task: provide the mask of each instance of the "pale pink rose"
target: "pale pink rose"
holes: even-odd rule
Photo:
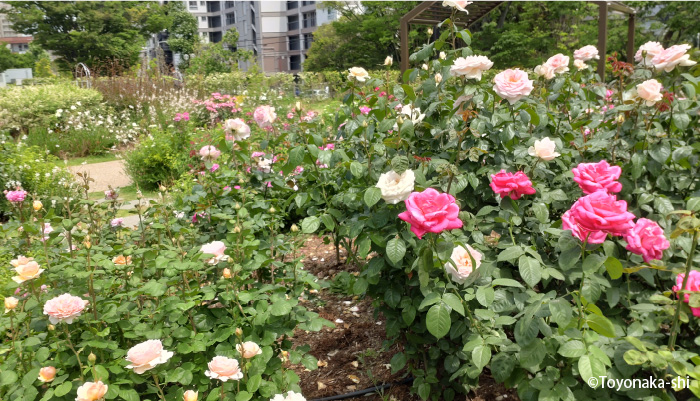
[[[583,60],[575,59],[573,63],[574,67],[575,67],[580,71],[586,69],[588,66]]]
[[[44,314],[49,316],[49,319],[52,324],[56,324],[60,322],[64,322],[70,324],[78,317],[79,317],[89,302],[78,297],[66,293],[47,301],[44,306]]]
[[[604,242],[607,235],[623,236],[634,226],[633,221],[635,216],[627,210],[627,203],[623,201],[618,201],[616,197],[604,191],[598,191],[589,195],[579,198],[562,217],[563,229],[572,231],[572,235],[583,241],[594,244],[599,244]]]
[[[461,96],[457,98],[454,102],[453,106],[453,110],[460,109],[462,105],[466,102],[470,101],[472,99],[473,95],[461,95]]]
[[[536,66],[534,70],[534,73],[545,78],[545,79],[550,80],[554,78],[555,74],[554,69],[549,65],[545,64],[541,64],[541,65]]]
[[[254,119],[258,125],[262,128],[267,128],[271,127],[277,116],[275,112],[275,108],[268,105],[262,105],[258,106],[254,112]]]
[[[192,390],[187,390],[183,395],[183,401],[198,401],[198,392],[196,392]]]
[[[448,261],[444,266],[445,269],[455,282],[462,284],[466,281],[469,275],[481,265],[482,254],[477,251],[467,244],[466,248],[462,246],[458,246],[454,248],[451,255],[451,259],[454,263],[454,265]],[[472,263],[472,258],[474,259],[474,263]]]
[[[229,380],[239,380],[244,376],[240,369],[238,360],[221,356],[215,356],[208,364],[209,370],[205,371],[205,375],[213,379],[217,379],[225,382]]]
[[[555,74],[560,74],[569,71],[568,65],[570,60],[568,56],[564,56],[564,55],[560,53],[553,56],[549,58],[545,64],[549,66],[553,69]]]
[[[645,101],[646,106],[652,106],[663,98],[661,91],[664,87],[658,81],[654,79],[650,79],[641,83],[636,86],[638,96]]]
[[[541,140],[536,140],[533,146],[528,149],[528,153],[530,156],[534,156],[538,157],[543,160],[548,161],[552,160],[561,154],[555,151],[556,147],[556,143],[549,138],[546,137]]]
[[[642,255],[644,261],[648,263],[652,260],[660,260],[663,256],[663,250],[670,248],[670,243],[665,236],[663,229],[654,221],[643,218],[638,219],[633,228],[628,231],[624,237],[628,244],[626,249],[636,254]]]
[[[641,63],[643,60],[645,64],[650,64],[653,58],[660,53],[664,51],[663,47],[660,42],[649,41],[643,45],[639,48],[635,55],[635,61]]]
[[[688,292],[700,292],[700,271],[695,270],[691,270],[689,273],[687,282],[684,290]],[[676,281],[676,285],[671,288],[675,292],[680,291],[686,274],[682,273],[677,275]],[[695,317],[700,317],[700,308],[696,307],[691,307],[691,311]],[[690,298],[690,294],[686,293],[683,296],[684,302],[689,303]]]
[[[588,61],[594,59],[599,59],[599,51],[595,46],[591,45],[587,45],[575,51],[574,52],[574,60]]]
[[[461,228],[463,224],[459,217],[459,206],[455,203],[455,199],[451,194],[441,193],[432,188],[428,188],[421,192],[413,192],[405,202],[407,210],[397,216],[411,225],[411,230],[420,240],[426,232],[439,233],[445,230],[449,230]]]
[[[18,305],[19,301],[17,298],[13,297],[9,296],[11,297],[5,297],[4,300],[5,313],[7,313],[15,309]]]
[[[12,262],[10,262],[13,267],[17,267],[21,265],[24,265],[35,259],[31,257],[29,258],[21,255],[14,259],[10,261]]]
[[[244,120],[240,118],[234,119],[229,119],[225,121],[224,126],[224,130],[225,134],[233,137],[233,139],[238,141],[243,140],[249,137],[251,132],[250,127],[246,124]]]
[[[199,154],[204,161],[211,161],[215,160],[221,155],[221,151],[219,151],[216,147],[209,145],[205,146],[204,146],[200,149]]]
[[[103,399],[108,390],[108,386],[101,381],[95,382],[87,382],[78,388],[76,401],[97,401]]]
[[[515,103],[522,98],[529,95],[533,89],[533,81],[529,79],[526,72],[518,69],[509,69],[500,73],[495,76],[493,90],[501,97],[509,101],[511,105]]]
[[[236,348],[243,358],[248,359],[253,358],[254,356],[262,354],[261,348],[254,342],[250,341],[246,341],[241,344],[236,344]]]
[[[14,268],[14,269],[18,276],[13,276],[12,278],[16,283],[20,284],[24,282],[38,277],[45,269],[40,269],[40,267],[36,261],[31,260],[25,264],[21,264]]]
[[[116,218],[111,220],[110,225],[113,227],[121,227],[123,224],[123,218]]]
[[[482,74],[485,71],[490,69],[494,64],[485,56],[468,56],[466,57],[460,57],[456,59],[450,69],[451,74],[457,76],[463,76],[469,79],[481,80]]]
[[[128,369],[132,369],[136,374],[141,374],[156,367],[157,365],[165,363],[173,356],[173,352],[164,350],[161,340],[149,340],[132,347],[127,353],[126,360],[132,364],[125,367]]]
[[[108,200],[117,200],[118,198],[118,191],[117,193],[114,189],[104,190],[105,199]]]
[[[577,183],[585,194],[590,194],[602,190],[608,192],[620,192],[622,188],[622,184],[616,181],[621,176],[621,168],[618,166],[610,166],[607,161],[603,160],[597,163],[581,163],[576,167],[571,170],[574,176],[573,180]]]
[[[48,383],[54,380],[55,378],[56,372],[56,368],[52,366],[48,366],[40,369],[38,379],[44,383]]]
[[[690,57],[686,52],[692,47],[686,43],[681,45],[674,45],[658,53],[651,61],[652,65],[658,70],[663,70],[670,73],[676,66],[691,66],[696,64],[696,62],[689,59]]]
[[[270,401],[307,401],[305,397],[304,398],[302,394],[293,392],[294,391],[289,391],[286,395],[282,394],[278,394],[273,397]]]
[[[460,0],[446,0],[441,4],[445,7],[451,7],[463,12],[466,12],[468,15],[468,11],[465,9],[468,5],[474,3],[470,1]]]
[[[211,254],[215,256],[207,260],[207,263],[214,265],[222,261],[228,260],[228,256],[224,254],[226,247],[224,243],[220,241],[213,241],[213,242],[202,245],[200,252],[207,254]]]

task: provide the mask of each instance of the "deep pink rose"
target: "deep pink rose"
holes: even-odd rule
[[[604,191],[598,191],[578,199],[562,217],[563,229],[572,231],[572,235],[583,241],[594,244],[603,243],[607,234],[618,236],[625,235],[634,225],[632,221],[636,216],[627,211],[627,203],[623,201],[618,201],[616,197]]]
[[[10,202],[14,203],[18,203],[23,202],[26,197],[27,193],[26,191],[21,190],[18,190],[14,191],[10,191],[6,193],[6,199]]]
[[[685,291],[696,292],[700,291],[700,271],[691,270],[686,284]],[[686,274],[682,273],[677,275],[676,282],[676,286],[672,287],[672,291],[680,291]],[[700,308],[695,308],[691,307],[691,311],[695,317],[700,317]],[[688,303],[690,298],[690,294],[685,293],[684,296],[684,302]]]
[[[663,230],[655,221],[643,218],[639,218],[634,227],[625,234],[624,238],[628,243],[626,249],[637,254],[642,255],[643,259],[647,263],[652,260],[660,260],[663,256],[663,251],[669,248],[670,244],[666,238]]]
[[[506,172],[505,170],[501,170],[498,174],[491,175],[492,181],[490,185],[492,189],[496,194],[500,194],[501,198],[508,196],[515,201],[523,195],[531,195],[536,193],[532,183],[524,172],[520,171],[513,173]]]
[[[464,225],[458,216],[459,212],[459,208],[455,202],[455,198],[451,195],[439,192],[433,188],[428,188],[421,192],[413,192],[405,202],[407,210],[399,215],[399,218],[411,224],[411,231],[421,239],[426,232],[439,233],[447,229],[449,230],[461,228]]]
[[[571,170],[574,175],[573,180],[578,183],[580,187],[585,194],[590,194],[602,190],[609,192],[620,192],[622,188],[622,184],[616,181],[621,176],[621,168],[618,166],[610,166],[607,161],[603,160],[597,163],[581,163],[576,167]]]

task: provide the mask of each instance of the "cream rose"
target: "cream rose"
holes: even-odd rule
[[[250,359],[257,355],[263,354],[261,349],[255,342],[247,341],[236,345],[236,350],[240,353],[242,357],[246,359]]]
[[[696,64],[696,62],[689,59],[690,57],[686,52],[692,47],[686,43],[681,45],[674,45],[658,53],[651,61],[652,65],[658,70],[663,70],[670,73],[676,66],[691,66]]]
[[[575,60],[588,61],[594,59],[599,59],[599,51],[595,46],[591,45],[587,45],[575,51],[573,55]]]
[[[661,101],[663,97],[661,93],[662,87],[661,83],[654,79],[650,79],[636,86],[638,98],[639,97],[644,100],[647,106],[653,106],[656,102]]]
[[[183,401],[197,401],[198,399],[198,392],[196,392],[192,390],[187,390],[183,395]]]
[[[20,284],[24,282],[38,277],[45,269],[40,269],[40,267],[36,261],[31,260],[24,264],[18,264],[14,269],[17,275],[12,277],[13,281]]]
[[[401,175],[392,170],[386,173],[381,174],[376,185],[381,191],[382,197],[386,203],[392,204],[396,204],[407,199],[414,190],[415,178],[414,172],[411,170],[406,170]]]
[[[436,84],[439,84],[443,79],[442,75],[440,73],[436,73],[434,77]]]
[[[556,143],[547,137],[546,137],[541,140],[536,140],[533,146],[531,146],[528,150],[529,155],[538,157],[543,160],[548,161],[552,160],[561,155],[555,151]]]
[[[136,374],[141,374],[156,367],[157,365],[166,363],[173,355],[173,352],[164,350],[161,340],[149,340],[133,346],[127,353],[126,360],[132,364],[125,367],[128,369],[132,369]]]
[[[451,260],[454,264],[448,261],[444,267],[447,272],[456,283],[463,284],[471,273],[481,265],[482,254],[477,251],[467,244],[466,248],[462,246],[458,246],[453,249],[451,256]],[[474,263],[471,262],[473,257]]]
[[[441,4],[445,7],[451,7],[456,9],[460,11],[468,13],[469,12],[465,9],[468,5],[474,3],[470,1],[458,0],[454,1],[446,0]]]
[[[5,313],[7,313],[10,311],[15,309],[18,305],[19,301],[17,298],[13,297],[9,296],[11,297],[5,297],[4,301]]]
[[[385,66],[391,66],[393,63],[393,58],[392,56],[388,56],[385,58],[384,65]]]
[[[417,107],[413,107],[412,105],[406,105],[401,107],[400,115],[406,116],[410,118],[414,125],[420,123],[424,118],[426,114],[421,114],[421,110]]]
[[[664,51],[663,47],[660,42],[649,41],[640,47],[636,53],[634,59],[641,64],[642,60],[646,64],[650,64],[653,58],[660,53]]]
[[[527,73],[518,69],[508,69],[503,71],[495,76],[493,90],[501,97],[508,100],[511,105],[515,103],[522,98],[530,94],[533,89],[533,81],[529,79]]]
[[[351,80],[355,80],[359,82],[366,82],[364,81],[370,78],[368,73],[364,68],[358,67],[353,67],[348,70],[349,72],[348,79]]]
[[[78,317],[79,317],[89,302],[78,297],[65,293],[46,302],[43,309],[43,313],[49,316],[49,319],[52,324],[56,324],[60,322],[64,322],[70,324]]]
[[[482,74],[485,71],[490,69],[494,64],[485,56],[469,56],[467,57],[460,57],[456,59],[450,69],[451,74],[457,76],[463,76],[469,79],[481,80]]]
[[[445,52],[443,51],[442,50],[439,54],[439,58],[442,60],[445,60],[447,56]]]
[[[214,241],[203,245],[200,249],[202,253],[215,255],[213,258],[207,259],[207,263],[214,265],[219,263],[219,262],[228,260],[228,256],[224,254],[226,247],[224,243],[220,241]]]
[[[56,368],[52,366],[47,366],[49,367],[42,367],[39,372],[38,378],[41,382],[48,383],[54,380],[55,378],[56,372]]]
[[[541,76],[548,80],[549,80],[553,79],[555,75],[554,73],[554,69],[550,66],[546,64],[542,64],[535,67],[534,72],[539,76]]]
[[[101,381],[95,382],[87,382],[78,388],[76,401],[97,401],[103,399],[108,390],[108,386]]]
[[[205,371],[205,375],[213,379],[217,379],[225,382],[229,380],[239,380],[244,376],[240,368],[238,360],[221,356],[215,356],[208,364],[209,370]]]
[[[573,63],[574,67],[576,67],[578,71],[586,69],[588,66],[584,61],[579,59],[575,59]]]
[[[235,119],[229,119],[225,121],[224,126],[224,131],[227,136],[231,135],[235,141],[243,140],[249,137],[251,131],[249,126],[240,117]]]

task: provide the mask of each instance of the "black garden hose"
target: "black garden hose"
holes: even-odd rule
[[[366,389],[338,395],[315,399],[308,401],[327,401],[342,400],[360,396],[371,393],[390,388],[394,386],[400,385],[407,384],[411,383],[414,379],[413,377],[408,377],[398,382],[390,383],[372,387]]]

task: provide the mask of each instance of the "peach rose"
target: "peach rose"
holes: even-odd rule
[[[569,71],[568,65],[569,63],[569,57],[564,55],[560,53],[553,56],[549,58],[545,64],[549,65],[553,69],[555,74],[560,74]]]
[[[12,262],[10,262],[13,267],[17,267],[21,265],[24,265],[35,259],[31,257],[29,258],[21,255],[14,259],[10,261]]]
[[[370,78],[368,73],[364,68],[358,67],[353,67],[348,70],[349,72],[348,79],[351,80],[355,80],[359,82],[366,82],[364,81]]]
[[[173,352],[164,350],[160,340],[149,340],[132,347],[127,353],[126,360],[132,363],[125,368],[132,369],[136,374],[141,374],[156,367],[157,365],[165,363],[173,356]]]
[[[60,322],[71,324],[73,320],[80,316],[82,312],[89,303],[89,301],[80,298],[66,293],[47,301],[44,306],[44,314],[48,315],[51,323],[56,324]]]
[[[474,3],[470,1],[459,0],[449,1],[451,0],[446,0],[441,4],[445,7],[451,7],[456,9],[460,11],[468,13],[469,12],[465,9],[468,5]]]
[[[575,51],[573,55],[575,60],[588,61],[594,59],[599,59],[599,51],[595,46],[591,45],[587,45]]]
[[[573,64],[579,71],[587,68],[588,66],[583,60],[575,59],[573,63]]]
[[[261,348],[254,342],[250,341],[246,341],[241,344],[237,344],[236,347],[237,351],[241,354],[244,359],[250,359],[257,355],[263,354]]]
[[[187,390],[183,395],[183,401],[197,401],[198,399],[198,392],[196,392],[192,390]]]
[[[469,79],[481,80],[482,74],[484,71],[488,70],[493,66],[493,62],[489,60],[486,56],[470,56],[466,57],[460,57],[456,59],[450,69],[451,74],[458,76],[463,76]]]
[[[225,382],[229,380],[239,380],[244,376],[240,369],[238,361],[235,359],[229,358],[222,356],[215,356],[208,364],[209,370],[205,371],[205,375],[213,379],[217,379]]]
[[[556,143],[549,138],[547,136],[541,140],[536,140],[533,146],[528,149],[528,153],[530,156],[534,156],[538,157],[543,160],[548,161],[552,160],[560,155],[557,151],[555,153]]]
[[[653,58],[660,53],[664,51],[663,46],[659,42],[649,41],[643,45],[639,48],[635,55],[635,61],[641,63],[643,60],[645,64],[650,64]]]
[[[7,313],[10,311],[15,309],[18,305],[19,300],[17,298],[13,297],[6,297],[4,300],[5,313]]]
[[[445,269],[452,278],[452,280],[460,284],[463,284],[471,273],[481,265],[482,254],[477,251],[467,244],[466,248],[462,246],[458,246],[454,248],[451,255],[451,259],[454,265],[448,261],[445,265]],[[472,263],[472,258],[474,259],[474,263]]]
[[[226,247],[224,243],[220,241],[215,241],[202,245],[200,250],[202,253],[215,255],[214,257],[207,260],[207,263],[214,265],[222,261],[228,260],[228,256],[224,254]]]
[[[101,381],[95,382],[87,382],[78,388],[76,401],[97,401],[103,399],[108,390],[108,386]]]
[[[674,45],[658,53],[651,61],[652,65],[658,70],[663,70],[670,73],[676,66],[691,66],[696,64],[696,62],[689,59],[690,56],[686,52],[692,47],[686,43],[681,45]]]
[[[131,256],[127,256],[119,255],[118,256],[112,259],[113,263],[116,265],[124,266],[125,265],[130,265],[132,264],[132,260]]]
[[[512,105],[522,98],[530,94],[533,89],[533,81],[529,79],[526,72],[518,69],[508,69],[498,74],[494,77],[494,84],[493,89],[498,95],[507,100]]]
[[[38,277],[45,269],[41,269],[36,261],[30,260],[25,264],[21,264],[17,265],[14,269],[18,275],[12,277],[13,281],[20,284],[24,282]]]
[[[52,366],[47,366],[49,367],[42,367],[39,372],[38,380],[39,380],[45,383],[48,383],[54,380],[56,373],[56,368]]]
[[[650,79],[636,86],[638,96],[645,101],[646,106],[652,106],[658,101],[662,100],[663,96],[661,93],[662,87],[661,83],[654,79]]]

